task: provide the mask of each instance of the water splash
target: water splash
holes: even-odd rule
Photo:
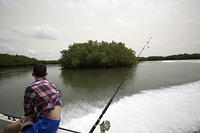
[[[104,116],[103,120],[108,119],[111,123],[111,127],[109,131],[111,133],[188,133],[192,132],[199,131],[200,127],[200,81],[192,83],[164,88],[158,90],[154,90],[142,91],[141,93],[135,94],[129,97],[125,97],[117,102],[112,104]],[[76,129],[77,131],[88,132],[100,114],[102,109],[97,108],[87,105],[88,113],[83,113],[83,116],[73,118],[69,121],[62,122],[61,126],[72,129]],[[70,113],[77,113],[82,112],[82,108],[78,108],[75,112]],[[99,133],[100,131],[97,126],[95,133]],[[66,115],[61,116],[65,119]]]

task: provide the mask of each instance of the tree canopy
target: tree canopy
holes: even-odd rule
[[[60,62],[62,67],[71,69],[78,68],[105,68],[116,67],[131,66],[135,64],[136,62],[135,51],[131,50],[133,49],[126,48],[124,43],[120,42],[113,42],[115,41],[109,42],[105,42],[103,41],[101,42],[89,40],[88,42],[82,43],[73,43],[75,44],[69,46],[67,50],[62,50],[61,53],[61,57],[59,61]]]

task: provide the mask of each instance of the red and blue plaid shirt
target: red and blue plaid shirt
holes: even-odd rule
[[[35,115],[37,117],[43,117],[47,114],[54,109],[55,106],[61,106],[62,104],[61,97],[62,95],[60,90],[58,90],[54,84],[50,82],[45,78],[40,78],[27,87],[25,91],[24,100],[24,106],[25,116],[31,115]]]

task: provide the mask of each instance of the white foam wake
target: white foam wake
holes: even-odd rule
[[[111,123],[111,127],[109,131],[111,133],[187,133],[197,131],[200,129],[200,81],[191,83],[167,88],[162,88],[158,90],[152,90],[144,91],[138,94],[135,94],[129,97],[125,97],[119,101],[112,104],[104,116],[103,120],[108,119]],[[62,122],[61,126],[64,127],[74,129],[81,131],[85,133],[88,132],[98,117],[101,113],[102,109],[99,109],[90,107],[93,111],[93,112],[78,118],[73,118],[69,121]],[[97,127],[94,133],[99,133],[99,127]],[[75,113],[79,113],[78,111]],[[67,116],[63,116],[64,118]]]

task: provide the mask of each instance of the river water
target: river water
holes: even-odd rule
[[[109,132],[114,133],[187,133],[199,131],[200,127],[200,73],[200,60],[184,60],[180,61],[155,61],[141,62],[135,67],[131,69],[127,76],[128,68],[105,69],[61,70],[60,65],[48,65],[48,74],[47,78],[51,81],[55,83],[58,88],[63,92],[63,104],[61,122],[61,127],[83,132],[88,132],[95,122],[106,104],[116,89],[123,78],[126,77],[126,80],[122,86],[110,107],[107,111],[102,120],[108,120],[112,123]],[[1,105],[0,112],[19,116],[23,116],[23,98],[25,87],[35,80],[31,77],[32,67],[15,67],[13,68],[8,68],[0,69],[0,107]],[[94,133],[99,133],[99,127],[97,127]],[[59,130],[58,133],[64,133],[64,131]]]

